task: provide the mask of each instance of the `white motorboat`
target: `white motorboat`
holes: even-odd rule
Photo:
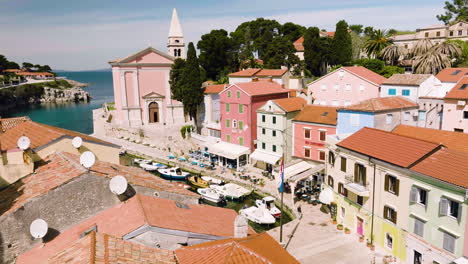
[[[257,207],[265,207],[270,213],[272,215],[276,218],[279,218],[281,215],[281,211],[276,207],[274,202],[275,200],[275,198],[271,196],[267,196],[260,200],[256,200],[255,203]]]
[[[144,163],[140,163],[139,166],[145,170],[148,171],[155,171],[160,167],[155,166],[151,164]]]
[[[239,199],[250,194],[252,191],[233,183],[227,183],[229,184],[221,185],[210,185],[210,188],[214,189],[214,190],[228,198],[237,199]]]
[[[150,164],[151,162],[151,160],[137,159],[136,157],[133,161],[134,163],[139,164]]]
[[[153,161],[152,165],[158,167],[158,169],[165,169],[168,167],[165,165],[160,163],[154,162]]]
[[[200,188],[196,190],[201,196],[203,200],[204,200],[217,204],[224,202],[225,200],[223,195],[210,188]]]
[[[224,181],[220,179],[208,176],[202,176],[201,178],[205,181],[209,183],[210,184],[216,185],[220,185],[224,184]]]
[[[162,169],[158,169],[158,171],[163,178],[171,180],[185,180],[190,174],[190,173],[182,171],[179,167],[174,167],[172,168]]]
[[[274,224],[276,221],[275,217],[272,216],[266,208],[262,206],[260,207],[253,206],[248,208],[240,210],[240,214],[245,217],[249,220],[256,223],[261,224]]]

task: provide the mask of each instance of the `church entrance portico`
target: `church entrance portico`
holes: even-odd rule
[[[144,96],[143,95],[144,103],[144,109],[143,118],[144,122],[142,122],[146,125],[166,125],[166,123],[163,108],[163,101],[165,97],[157,93],[153,92],[152,92]]]
[[[149,123],[158,123],[160,122],[159,117],[159,107],[157,103],[155,102],[151,102],[149,105]]]

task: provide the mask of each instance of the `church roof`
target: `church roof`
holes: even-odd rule
[[[169,60],[173,61],[176,59],[173,57],[166,53],[156,49],[150,46],[144,49],[130,55],[126,57],[119,59],[118,59],[108,62],[112,65],[116,65],[120,63],[127,63],[132,61],[139,57],[140,57],[147,54],[151,52],[155,53]]]
[[[176,9],[174,8],[173,10],[170,28],[168,37],[183,37],[182,27],[181,26],[177,13]]]

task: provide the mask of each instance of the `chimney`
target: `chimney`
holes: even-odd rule
[[[268,80],[269,82],[273,82],[273,77],[272,76],[268,76]]]
[[[243,238],[247,237],[248,227],[247,221],[244,216],[240,215],[239,215],[235,218],[234,225],[234,238]]]
[[[253,79],[252,77],[252,82],[258,82],[259,81],[258,77],[254,77]]]

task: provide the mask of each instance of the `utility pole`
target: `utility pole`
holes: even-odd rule
[[[283,139],[282,152],[282,171],[280,167],[280,169],[281,185],[280,183],[281,200],[280,211],[281,209],[280,220],[280,243],[282,243],[283,233],[283,215],[284,211],[283,210],[284,190],[284,176],[285,156],[285,151],[287,148],[286,132],[284,132],[288,129],[284,129],[282,134]]]

